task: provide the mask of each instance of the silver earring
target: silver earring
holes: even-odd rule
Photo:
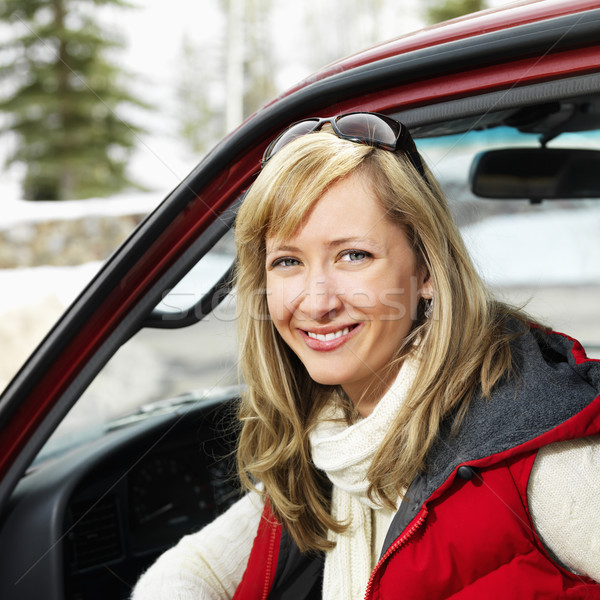
[[[429,298],[431,299],[425,299],[426,304],[425,306],[424,315],[426,319],[430,319],[432,317],[433,313],[433,298]]]

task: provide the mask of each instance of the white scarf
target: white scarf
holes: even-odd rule
[[[341,410],[330,406],[323,411],[319,423],[310,436],[312,457],[316,467],[324,471],[333,483],[332,514],[338,521],[350,523],[346,531],[339,535],[329,532],[329,539],[336,542],[335,548],[327,553],[324,572],[323,599],[352,600],[364,597],[365,589],[370,576],[373,536],[371,511],[386,510],[368,498],[367,493],[369,485],[366,475],[372,460],[414,382],[418,365],[417,359],[412,356],[405,359],[394,382],[369,416],[350,426],[343,422]]]

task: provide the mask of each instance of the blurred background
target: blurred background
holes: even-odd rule
[[[216,142],[265,102],[333,60],[421,27],[478,10],[512,3],[500,0],[331,0],[300,2],[279,0],[0,0],[0,349],[0,392],[65,308],[113,250],[189,171]]]

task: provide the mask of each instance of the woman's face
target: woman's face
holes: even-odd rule
[[[418,301],[421,296],[432,297],[425,269],[418,269],[416,258],[402,229],[389,221],[370,188],[365,175],[353,174],[331,186],[315,205],[308,218],[291,238],[266,237],[267,298],[270,315],[278,332],[303,363],[311,377],[320,384],[341,386],[364,416],[370,413],[381,396],[397,373],[385,373],[385,368],[411,328],[416,315]],[[377,390],[374,395],[362,397],[367,390]]]

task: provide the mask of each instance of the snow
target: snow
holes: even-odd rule
[[[143,193],[125,194],[109,198],[55,202],[46,201],[32,202],[12,198],[7,194],[11,187],[0,184],[0,196],[6,195],[2,202],[0,217],[0,230],[7,230],[17,226],[36,222],[57,221],[98,216],[113,217],[121,215],[146,214],[153,210],[163,199],[163,195]],[[44,266],[14,269],[0,269],[0,314],[18,307],[34,307],[44,298],[53,297],[65,309],[99,270],[101,261],[66,267]]]
[[[0,218],[0,229],[9,229],[17,225],[38,222],[73,219],[97,216],[115,216],[124,215],[147,214],[157,206],[163,199],[163,194],[134,193],[106,198],[55,202],[47,201],[38,201],[34,202],[16,199],[12,199],[8,196],[2,200],[2,210]],[[0,194],[2,194],[2,186],[0,186]]]
[[[45,298],[51,297],[56,299],[63,308],[67,307],[98,271],[102,263],[97,261],[76,266],[45,266],[15,269],[0,269],[0,314],[21,307],[25,309],[36,306]]]
[[[553,210],[549,212],[498,216],[464,228],[462,232],[465,242],[483,277],[489,284],[499,286],[534,285],[559,285],[600,284],[600,207],[591,207],[586,209],[572,210]]]

